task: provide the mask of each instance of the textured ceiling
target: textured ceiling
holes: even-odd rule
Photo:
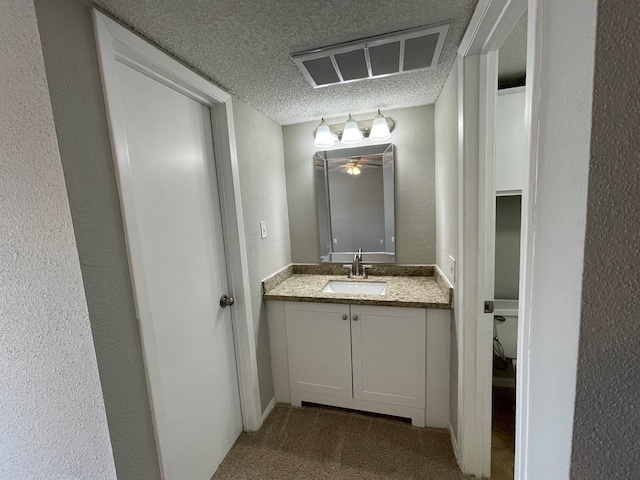
[[[315,1],[303,0],[93,0],[99,7],[233,94],[282,125],[353,113],[371,112],[378,108],[394,108],[421,105],[435,102],[455,59],[456,50],[478,0],[370,0],[366,1],[340,0]],[[290,58],[292,53],[371,36],[449,20],[453,21],[438,67],[432,70],[315,89],[310,86]]]

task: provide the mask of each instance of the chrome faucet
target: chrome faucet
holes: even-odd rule
[[[365,275],[364,269],[361,264],[362,260],[362,250],[361,247],[354,256],[349,277],[350,278],[366,278],[366,273]]]

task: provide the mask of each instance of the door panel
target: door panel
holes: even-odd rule
[[[296,302],[287,302],[285,308],[290,384],[290,389],[295,390],[351,398],[352,393],[350,324],[349,319],[349,305],[343,305]]]
[[[242,430],[238,384],[230,310],[221,308],[218,302],[220,296],[228,292],[227,275],[213,153],[211,116],[209,108],[124,64],[115,62],[119,97],[128,153],[128,165],[118,165],[125,223],[156,435],[164,479],[209,479]]]
[[[355,399],[366,400],[419,408],[425,408],[425,379],[426,309],[410,308],[351,305],[352,321],[353,381]]]

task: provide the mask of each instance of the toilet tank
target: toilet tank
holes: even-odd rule
[[[506,321],[502,322],[494,319],[494,323],[499,341],[501,343],[506,357],[511,358],[517,358],[517,343],[518,321],[518,300],[495,299],[494,304],[494,311],[492,315],[504,317]]]

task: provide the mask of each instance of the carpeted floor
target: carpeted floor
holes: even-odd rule
[[[413,427],[398,420],[335,409],[313,406],[297,408],[282,404],[278,404],[258,432],[242,433],[214,476],[214,480],[239,479],[306,479],[365,479],[370,480],[393,479],[435,479],[440,480],[473,478],[461,473],[456,463],[449,435],[446,430]]]

